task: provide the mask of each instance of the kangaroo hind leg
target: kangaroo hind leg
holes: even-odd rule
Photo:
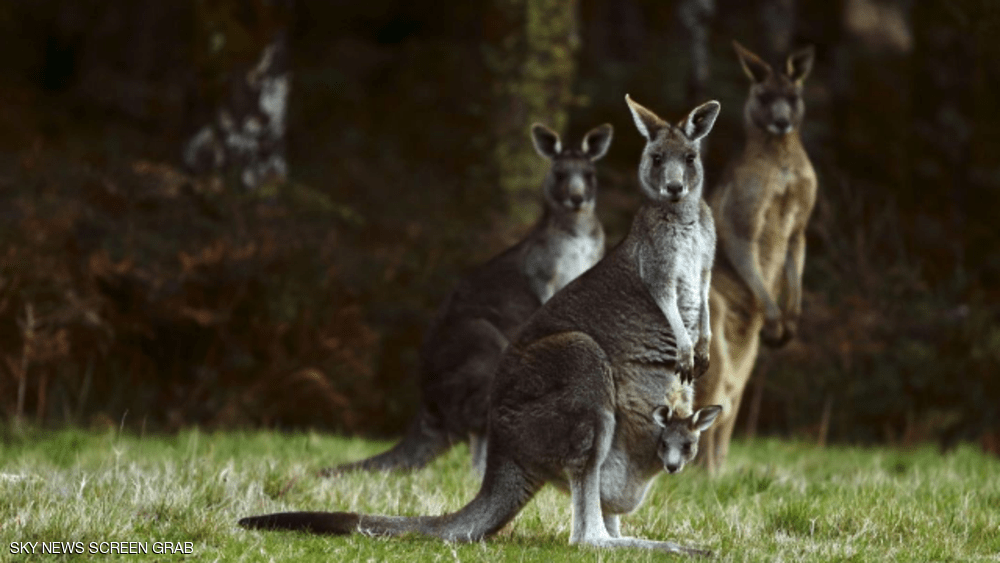
[[[611,535],[605,523],[601,507],[600,490],[600,469],[611,447],[615,424],[613,413],[603,412],[595,425],[595,437],[591,451],[582,468],[568,468],[573,517],[570,544],[580,543],[600,546],[605,540],[611,540]]]

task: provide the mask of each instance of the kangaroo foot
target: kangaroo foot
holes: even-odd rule
[[[708,557],[712,555],[711,551],[704,550],[682,546],[673,542],[649,540],[629,537],[608,537],[602,538],[585,539],[579,543],[600,548],[622,548],[645,549],[693,556]]]

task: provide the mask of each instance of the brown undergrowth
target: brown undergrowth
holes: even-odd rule
[[[195,180],[167,165],[137,160],[111,170],[84,163],[68,162],[37,147],[21,153],[14,176],[3,179],[19,189],[2,190],[0,241],[0,410],[6,419],[30,419],[40,424],[112,422],[172,429],[194,423],[216,428],[244,425],[311,426],[354,430],[386,391],[373,384],[373,358],[379,338],[338,268],[343,227],[352,220],[348,210],[304,186],[283,186],[279,195],[236,195],[224,189],[221,180]]]

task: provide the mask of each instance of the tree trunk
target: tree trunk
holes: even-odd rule
[[[692,107],[696,104],[704,102],[705,95],[710,74],[709,27],[710,22],[715,12],[715,0],[684,0],[678,4],[678,17],[687,35],[690,60],[688,75],[686,98],[687,106]]]
[[[537,214],[538,191],[548,165],[534,152],[529,132],[532,122],[542,122],[560,133],[564,132],[567,121],[567,106],[573,101],[571,90],[575,66],[574,53],[579,46],[576,0],[493,0],[486,14],[484,55],[487,69],[493,77],[491,117],[494,144],[492,165],[507,201],[509,214],[514,223],[521,225],[531,222]]]
[[[195,0],[196,35],[195,42],[195,64],[197,71],[197,94],[206,114],[204,121],[183,148],[184,164],[195,174],[218,173],[235,178],[244,189],[253,190],[266,183],[283,181],[287,174],[285,151],[285,120],[290,87],[290,76],[287,36],[292,0]]]

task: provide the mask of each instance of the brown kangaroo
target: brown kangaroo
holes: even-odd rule
[[[798,133],[804,116],[803,83],[811,69],[814,53],[812,46],[789,55],[783,72],[775,72],[770,65],[734,41],[736,53],[751,84],[744,110],[745,145],[742,152],[729,163],[720,183],[709,197],[717,231],[718,251],[712,275],[710,310],[713,337],[710,350],[712,362],[707,372],[698,382],[697,401],[698,405],[721,404],[724,410],[716,426],[701,435],[702,461],[709,471],[715,473],[724,461],[743,392],[757,356],[760,338],[769,346],[781,347],[795,335],[801,310],[801,285],[805,254],[805,230],[816,199],[817,178]]]

